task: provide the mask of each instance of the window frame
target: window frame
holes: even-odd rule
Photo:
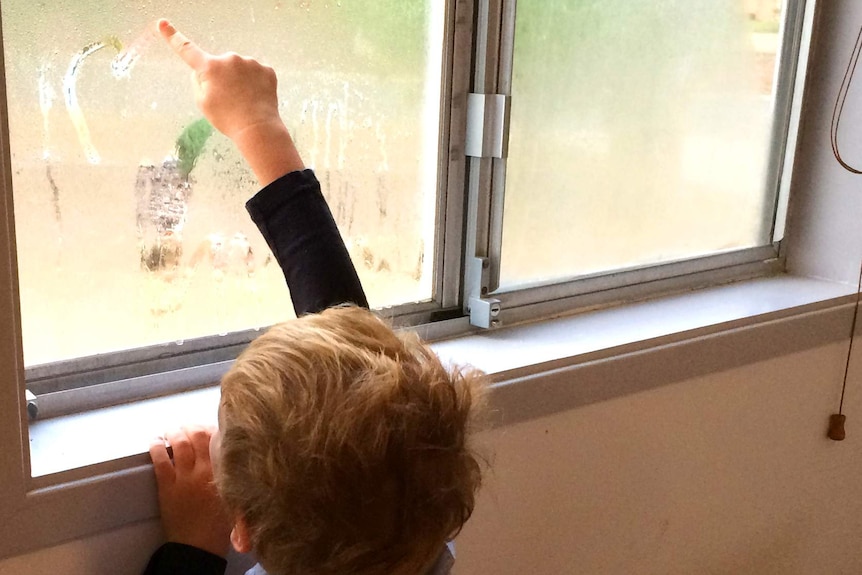
[[[120,459],[35,480],[31,477],[27,412],[16,260],[15,227],[11,193],[11,169],[6,101],[5,67],[2,56],[2,29],[0,25],[0,183],[3,187],[0,197],[0,320],[6,327],[0,331],[0,448],[0,507],[17,520],[3,522],[0,528],[0,558],[6,557],[156,517],[155,484],[150,467],[141,456]],[[794,235],[790,249],[782,240],[780,259],[721,268],[685,276],[694,286],[748,278],[784,268],[784,257],[795,257],[792,273],[802,276],[816,275],[816,269],[805,264],[813,258],[825,255],[858,270],[856,262],[847,262],[854,254],[847,252],[836,253],[832,245],[820,245],[800,230],[822,214],[813,214],[811,182],[794,183],[793,207],[802,207],[803,218],[794,213],[794,219],[788,225],[788,236]],[[583,309],[646,297],[658,290],[670,292],[688,289],[688,284],[671,277],[648,281],[644,284],[595,291],[579,296],[578,304]],[[522,296],[512,295],[513,306],[506,310],[512,322],[573,311],[573,299],[565,287],[561,297],[535,301],[531,290],[524,291]],[[417,327],[420,333],[431,338],[482,331],[468,328],[466,317],[457,312],[450,319]],[[474,0],[450,0],[452,21],[469,21],[469,43],[462,37],[458,46],[473,45]],[[467,92],[457,93],[453,90],[449,120],[453,135],[462,127],[451,127],[466,116]],[[444,202],[452,208],[444,227],[458,229],[456,217],[466,218],[468,207],[457,191]],[[806,37],[811,40],[812,30],[824,3],[808,0],[805,4]],[[455,153],[448,161],[450,168],[447,179],[449,189],[458,189],[457,170],[460,161]],[[805,57],[800,56],[796,84],[801,87],[806,78],[808,44],[803,42]],[[801,115],[803,90],[797,90],[793,98],[793,114],[797,121]],[[449,294],[465,291],[458,274],[450,279]],[[794,169],[794,160],[785,164],[782,186],[790,187],[789,176]],[[445,253],[463,255],[461,244],[446,243]],[[450,152],[464,151],[453,137],[449,146]],[[147,495],[130,499],[129,493]],[[821,230],[830,224],[819,221]],[[796,137],[793,133],[791,140],[795,149]],[[466,258],[461,260],[461,267],[466,268]],[[466,159],[463,164],[466,181]]]
[[[787,0],[787,13],[782,23],[781,55],[787,63],[778,70],[771,157],[777,168],[769,172],[767,186],[775,191],[774,244],[660,264],[615,270],[536,284],[499,288],[502,253],[503,220],[507,159],[505,151],[508,132],[504,127],[502,157],[466,157],[464,151],[468,122],[467,93],[500,94],[511,99],[517,0],[479,0],[474,3],[447,3],[445,19],[438,154],[434,276],[431,301],[401,304],[380,311],[397,326],[413,327],[469,315],[472,298],[488,298],[500,302],[499,324],[514,323],[567,309],[587,306],[597,299],[608,304],[693,287],[776,272],[782,268],[780,245],[787,191],[780,169],[793,158],[787,134],[795,132],[790,114],[802,31],[804,0]],[[209,336],[112,353],[57,362],[26,369],[29,390],[37,395],[41,418],[198,388],[216,383],[228,367],[227,363],[261,332],[251,329],[220,336]]]

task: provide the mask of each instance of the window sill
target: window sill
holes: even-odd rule
[[[459,337],[432,344],[444,361],[469,363],[488,372],[495,383],[490,398],[494,425],[508,425],[653,388],[848,339],[856,298],[853,285],[782,275],[668,296],[630,304]],[[38,474],[6,511],[17,520],[0,525],[0,557],[8,557],[154,518],[158,515],[155,481],[146,451],[150,440],[167,430],[189,423],[214,423],[219,390],[212,388],[36,422],[30,428],[32,468]]]
[[[662,385],[730,363],[736,365],[774,356],[831,341],[843,333],[833,324],[849,320],[855,292],[852,286],[826,281],[782,275],[699,290],[611,308],[469,335],[432,344],[443,361],[474,366],[489,373],[496,385],[491,399],[498,425],[511,423]],[[166,431],[187,424],[215,425],[218,399],[217,386],[194,391],[35,422],[30,427],[31,462],[35,487],[46,487],[146,465],[148,443]],[[772,326],[781,320],[800,319],[830,309],[838,315],[802,330],[808,337],[790,345],[754,334],[747,328]],[[724,345],[730,355],[712,350],[700,357],[691,348],[717,336],[756,337],[761,346]],[[662,350],[685,355],[682,362],[671,362],[667,356],[643,353]],[[579,369],[579,385],[571,386],[570,377],[555,377]],[[624,378],[623,358],[636,377]],[[616,372],[610,380],[601,375],[610,364]],[[661,369],[649,371],[651,361],[660,361]],[[531,380],[541,388],[522,385]]]

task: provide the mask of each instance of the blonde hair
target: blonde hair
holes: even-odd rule
[[[431,349],[412,333],[396,333],[370,312],[356,307],[340,307],[275,326],[252,343],[222,380],[220,463],[215,481],[228,508],[246,520],[259,561],[271,575],[308,574],[416,575],[431,566],[444,543],[458,533],[473,511],[475,494],[481,483],[481,465],[469,442],[484,391],[484,376],[476,370],[446,369]]]

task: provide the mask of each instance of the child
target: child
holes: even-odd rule
[[[275,72],[255,61],[230,54],[214,56],[205,52],[163,20],[159,25],[162,35],[193,71],[197,103],[212,124],[235,142],[264,188],[246,206],[284,271],[298,319],[274,327],[252,343],[222,380],[218,432],[192,427],[166,436],[174,451],[171,461],[163,441],[150,446],[167,542],[152,557],[145,574],[223,575],[230,542],[238,552],[255,552],[261,564],[250,572],[274,575],[418,575],[447,573],[452,561],[446,545],[470,516],[481,478],[480,467],[468,441],[485,385],[481,373],[446,369],[430,349],[411,334],[397,334],[368,311],[364,293],[313,173],[305,168],[278,113]]]

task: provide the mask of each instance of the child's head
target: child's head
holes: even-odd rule
[[[260,562],[273,575],[293,573],[330,574],[420,574],[440,554],[444,542],[456,534],[470,516],[481,477],[480,465],[468,442],[483,391],[483,376],[476,371],[446,370],[434,353],[412,333],[397,334],[367,310],[346,306],[278,325],[253,342],[222,380],[220,445],[217,452],[216,481],[228,509],[242,519]]]

